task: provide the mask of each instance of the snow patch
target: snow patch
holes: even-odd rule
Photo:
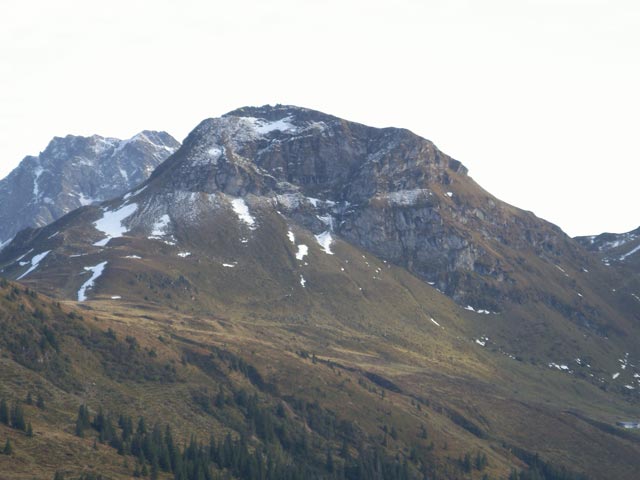
[[[84,270],[93,272],[91,276],[81,287],[78,292],[78,302],[82,302],[86,300],[86,291],[93,288],[95,282],[103,273],[104,269],[108,262],[104,261],[94,266],[84,267]]]
[[[17,280],[20,280],[36,269],[41,261],[50,253],[50,250],[49,250],[36,255],[31,259],[30,264],[31,262],[31,267],[24,273],[19,277],[18,276]],[[19,264],[22,265],[22,262]]]
[[[637,246],[627,253],[620,256],[619,259],[620,261],[624,261],[625,259],[639,251],[640,251],[640,245]]]
[[[549,368],[555,368],[562,371],[568,371],[570,374],[571,372],[569,368],[566,364],[558,364],[554,362],[552,362],[548,364]]]
[[[114,211],[104,211],[103,217],[94,223],[95,228],[105,234],[107,238],[94,243],[94,246],[106,246],[110,239],[123,236],[127,231],[127,227],[122,222],[137,210],[137,204],[136,203],[125,205]]]
[[[223,263],[222,262],[222,266],[228,268],[234,268],[235,266],[235,264]]]
[[[132,192],[127,193],[123,198],[125,200],[127,200],[132,197],[136,196],[146,189],[147,187],[147,185],[145,185],[145,186]]]
[[[127,255],[129,256],[125,256],[124,258],[133,259],[139,259],[143,258],[137,255]]]
[[[261,118],[247,117],[242,117],[251,124],[254,130],[262,136],[274,131],[289,132],[293,132],[297,131],[297,127],[291,123],[291,117],[287,117],[274,121],[270,121]]]
[[[295,244],[295,237],[294,233],[290,230],[287,232],[287,236],[289,240],[292,244]]]
[[[315,236],[316,240],[326,254],[333,255],[333,253],[331,250],[331,245],[333,241],[330,231],[326,231],[321,234]]]
[[[118,300],[122,298],[121,296],[117,295],[113,296],[111,296],[111,299],[114,300]]]
[[[40,177],[44,171],[44,169],[40,166],[39,166],[34,169],[33,190],[33,195],[36,201],[39,200],[39,193],[40,195],[38,182]]]
[[[90,205],[92,204],[100,201],[101,200],[96,198],[85,196],[84,193],[79,193],[78,196],[78,200],[80,204],[80,205],[85,206]]]
[[[612,379],[614,379],[614,380],[618,378],[620,374],[621,373],[617,372],[612,375]]]
[[[488,310],[484,309],[477,309],[470,305],[468,305],[463,309],[470,311],[480,314],[483,314],[488,315],[492,313]]]
[[[232,207],[238,218],[241,221],[248,225],[251,229],[255,229],[255,219],[250,213],[247,204],[243,198],[237,198],[231,201]]]
[[[334,227],[334,220],[332,216],[330,215],[320,216],[322,215],[316,215],[317,218],[328,227],[330,231],[333,231]]]
[[[438,327],[442,326],[433,318],[430,318],[431,322],[438,326]]]
[[[154,237],[158,237],[163,235],[167,233],[167,230],[170,224],[170,219],[169,215],[165,214],[164,213],[158,221],[154,223],[153,228],[151,233]]]
[[[301,244],[299,245],[298,246],[298,250],[296,254],[295,255],[297,260],[303,260],[303,259],[308,253],[308,248],[305,244]]]
[[[213,146],[207,150],[207,153],[211,159],[212,163],[216,163],[218,159],[222,156],[224,150],[217,145],[215,145]]]
[[[306,282],[306,281],[302,275],[300,275],[300,283],[303,288],[305,288]]]
[[[1,252],[4,248],[6,246],[12,242],[13,238],[10,238],[5,241],[1,241],[0,239],[0,250]]]
[[[191,253],[189,252],[178,252],[178,254],[176,254],[180,257],[185,258],[191,255]]]

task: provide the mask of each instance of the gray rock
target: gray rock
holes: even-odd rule
[[[38,227],[46,225],[78,207],[105,200],[118,196],[145,180],[157,166],[181,146],[175,139],[165,132],[144,131],[127,140],[95,136],[90,137],[70,136],[54,138],[40,155],[27,157],[7,177],[0,181],[0,245],[5,244],[19,231],[27,227]]]

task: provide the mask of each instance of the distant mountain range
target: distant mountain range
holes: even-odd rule
[[[181,144],[165,132],[144,131],[129,139],[123,140],[95,135],[90,137],[70,136],[54,138],[40,155],[27,157],[7,177],[0,181],[0,248],[7,243],[19,231],[27,227],[40,227],[48,224],[78,207],[110,199],[120,195],[146,179],[157,166],[178,149]]]
[[[64,307],[85,312],[83,328],[107,333],[77,333],[52,324],[70,361],[68,381],[83,379],[80,386],[68,387],[73,399],[57,393],[61,405],[86,397],[98,408],[131,410],[142,394],[150,411],[163,412],[186,439],[194,431],[241,439],[275,465],[299,465],[305,473],[285,478],[506,478],[513,472],[524,471],[522,478],[634,478],[640,465],[640,443],[633,433],[617,429],[615,422],[640,418],[640,232],[571,239],[556,226],[497,199],[477,185],[461,163],[440,151],[433,143],[403,129],[370,127],[304,108],[280,105],[242,108],[198,124],[179,147],[168,139],[151,143],[176,150],[145,179],[106,201],[83,206],[47,225],[18,232],[0,253],[1,274],[62,302]],[[109,376],[122,367],[103,350],[106,341],[126,353],[137,380]],[[45,176],[32,168],[21,188],[38,200]],[[54,361],[38,350],[43,364],[24,362],[13,352],[12,361],[45,369]],[[54,375],[39,374],[49,393],[60,387]],[[229,468],[235,478],[245,477],[213,455],[214,470]],[[17,292],[9,318],[22,318]],[[5,341],[7,351],[20,352],[20,345]],[[466,452],[478,459],[477,468],[465,461]],[[306,431],[311,440],[291,440]],[[108,196],[84,189],[86,196]],[[182,405],[168,412],[166,403]]]

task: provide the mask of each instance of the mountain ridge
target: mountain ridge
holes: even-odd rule
[[[498,478],[506,478],[511,468],[527,468],[526,452],[539,452],[542,458],[602,478],[634,478],[640,446],[633,435],[620,435],[613,423],[640,415],[640,311],[624,275],[547,222],[496,199],[473,181],[465,170],[428,141],[401,129],[376,129],[333,117],[288,107],[259,107],[199,123],[176,152],[141,184],[113,200],[83,207],[45,227],[22,231],[0,255],[2,274],[96,317],[90,324],[127,335],[134,331],[158,352],[183,360],[180,374],[199,372],[218,379],[226,369],[213,362],[220,348],[230,350],[260,374],[263,398],[285,403],[285,412],[293,410],[291,398],[303,397],[357,421],[369,439],[393,457],[407,460],[413,473],[428,464],[428,473],[446,478],[476,478],[455,459],[471,447],[486,453]],[[201,384],[188,383],[179,400],[196,410]],[[416,437],[419,422],[437,439],[432,446]],[[127,399],[126,384],[117,383],[118,394]],[[411,445],[420,446],[414,461],[409,453]],[[245,427],[225,426],[242,436]],[[220,419],[224,413],[205,402]],[[321,448],[336,451],[331,440]]]
[[[95,135],[88,137],[69,135],[62,137],[54,137],[39,155],[25,157],[16,168],[0,181],[0,204],[4,205],[0,212],[0,245],[4,245],[23,228],[43,226],[78,207],[99,201],[104,201],[121,194],[146,179],[151,171],[178,148],[179,143],[167,133],[145,130],[125,140]]]

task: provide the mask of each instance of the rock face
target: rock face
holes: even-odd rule
[[[5,244],[22,228],[42,226],[81,206],[113,198],[145,180],[157,166],[178,149],[181,144],[165,132],[144,131],[127,140],[95,136],[89,137],[71,136],[54,138],[40,155],[26,157],[0,184],[0,245]]]
[[[404,129],[390,128],[378,129],[347,121],[315,111],[288,106],[237,109],[220,118],[205,120],[190,134],[178,152],[154,172],[150,182],[165,191],[220,192],[233,196],[252,196],[270,200],[281,212],[318,235],[328,232],[408,269],[462,303],[472,301],[494,309],[500,296],[509,296],[512,282],[509,265],[525,250],[539,256],[569,255],[578,247],[560,229],[525,212],[504,204],[480,188],[468,175],[463,165],[440,151],[434,144]]]

